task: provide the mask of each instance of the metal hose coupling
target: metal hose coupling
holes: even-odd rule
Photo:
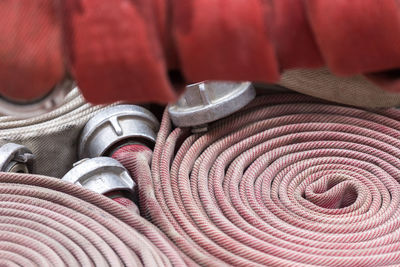
[[[256,97],[256,91],[251,82],[210,81],[205,81],[186,86],[185,92],[178,100],[175,104],[169,106],[168,111],[171,119],[175,126],[180,127],[191,127],[194,133],[204,132],[207,131],[207,124],[228,116],[234,113],[244,107]]]
[[[6,143],[0,146],[0,171],[3,172],[26,173],[33,173],[35,168],[35,157],[33,153],[26,147],[18,144],[12,143]]]
[[[79,154],[80,158],[89,157],[111,156],[120,162],[124,165],[135,159],[136,155],[129,153],[124,153],[132,146],[150,150],[154,146],[159,125],[157,118],[149,111],[141,106],[131,105],[118,105],[103,110],[96,114],[85,126],[80,137],[79,148]],[[123,205],[138,212],[137,207],[132,201],[137,204],[139,203],[137,192],[136,182],[129,178],[130,182],[125,184],[130,187],[133,182],[131,190],[127,190],[123,187],[117,188],[116,179],[120,183],[128,178],[122,178],[114,176],[109,178],[108,189],[111,185],[112,190],[102,190],[102,193]],[[97,167],[102,170],[99,159],[102,159],[102,164],[106,164],[111,163],[111,159],[97,158]],[[119,170],[122,165],[118,164],[112,159]],[[81,164],[89,164],[92,160],[85,161]],[[128,175],[125,169],[124,176]],[[135,180],[138,177],[131,177]]]
[[[65,174],[62,180],[78,185],[100,194],[105,195],[114,200],[131,209],[135,212],[139,212],[136,206],[132,201],[136,201],[136,192],[135,183],[131,178],[126,169],[117,160],[107,157],[97,157],[90,159],[83,159],[75,163],[73,167],[69,172]]]
[[[79,143],[79,158],[90,158],[110,155],[116,150],[122,146],[129,144],[138,144],[150,147],[154,146],[156,138],[156,134],[159,128],[159,123],[156,117],[149,111],[141,106],[133,105],[117,105],[103,110],[98,113],[91,119],[87,123],[82,131]]]

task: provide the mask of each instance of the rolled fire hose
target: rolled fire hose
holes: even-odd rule
[[[129,211],[117,203],[101,195],[70,183],[65,182],[58,179],[42,176],[5,173],[0,173],[0,266],[186,266],[173,246],[156,227],[138,215]]]
[[[393,109],[382,111],[371,111],[325,102],[311,97],[295,94],[276,94],[259,97],[243,109],[229,117],[210,124],[207,132],[193,134],[189,128],[173,128],[168,112],[164,113],[154,152],[142,145],[135,144],[122,147],[113,154],[130,172],[138,185],[140,209],[143,215],[162,230],[183,253],[200,265],[213,266],[231,265],[236,266],[287,266],[310,265],[341,266],[374,266],[400,264],[400,111]]]

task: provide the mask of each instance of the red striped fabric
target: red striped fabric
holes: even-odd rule
[[[72,0],[68,1],[40,0],[27,4],[22,0],[0,2],[0,93],[10,98],[22,100],[38,98],[48,92],[66,72],[72,73],[86,98],[93,103],[109,103],[119,100],[139,102],[153,102],[166,103],[176,98],[176,90],[169,79],[180,72],[187,82],[209,79],[230,80],[249,80],[267,82],[277,82],[282,71],[286,69],[319,67],[326,65],[337,75],[365,74],[386,90],[400,91],[398,70],[400,66],[400,8],[397,0],[343,0],[337,1],[315,0],[242,0],[238,1],[224,0],[134,0]],[[379,73],[378,77],[370,73]]]

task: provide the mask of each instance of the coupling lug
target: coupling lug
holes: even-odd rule
[[[79,185],[92,191],[102,194],[118,191],[124,191],[131,194],[134,194],[135,183],[130,176],[125,168],[115,159],[107,157],[96,157],[98,158],[87,159],[83,159],[75,163],[71,170],[63,176],[62,180]]]
[[[152,147],[155,143],[157,134],[159,127],[159,123],[156,117],[149,111],[141,106],[133,105],[117,105],[102,110],[87,122],[81,134],[79,142],[79,158],[90,158],[104,156],[108,156],[121,145],[132,144],[137,143]]]
[[[177,103],[170,105],[168,109],[171,119],[175,126],[180,127],[192,127],[192,132],[197,133],[204,132],[208,130],[207,124],[228,116],[239,110],[251,102],[256,97],[256,91],[251,82],[210,81],[204,81],[187,86],[184,94],[178,99]]]

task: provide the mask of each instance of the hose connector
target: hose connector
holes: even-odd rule
[[[179,99],[177,103],[170,105],[168,109],[172,122],[179,127],[192,127],[192,132],[203,132],[207,131],[207,124],[230,115],[244,107],[256,97],[256,91],[250,82],[207,81],[188,85],[184,94]]]
[[[18,144],[12,143],[6,143],[0,147],[0,171],[3,172],[26,173],[34,173],[34,161],[35,157],[33,153],[26,147]]]
[[[151,112],[144,108],[136,105],[117,105],[105,109],[96,114],[93,118],[89,120],[82,131],[79,143],[79,158],[89,158],[98,157],[111,154],[122,145],[133,144],[141,144],[152,147],[156,140],[156,135],[159,128],[159,123],[157,119]]]
[[[127,171],[117,160],[107,157],[97,157],[90,159],[84,159],[75,163],[73,168],[69,172],[65,174],[62,180],[76,184],[95,192],[102,194],[118,191],[124,191],[128,193],[134,194],[135,183],[131,178]]]

